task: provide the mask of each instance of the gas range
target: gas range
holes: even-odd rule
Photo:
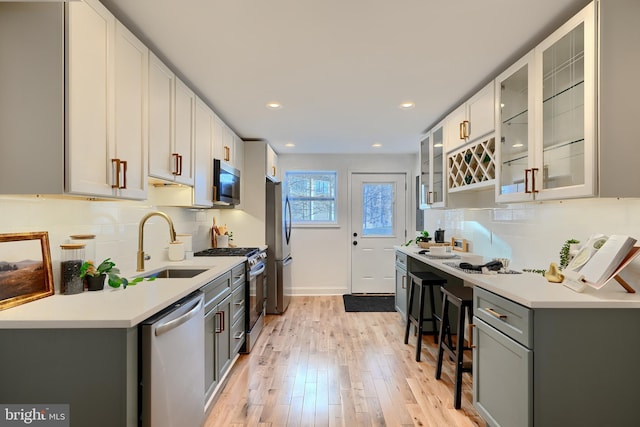
[[[262,251],[258,248],[254,247],[227,247],[223,248],[217,247],[219,248],[210,248],[194,253],[194,256],[245,256],[248,260],[247,262],[249,271],[256,271],[262,267],[266,258],[266,251]]]
[[[216,248],[211,248],[207,249],[194,253],[194,256],[245,256],[249,258],[259,252],[259,248],[245,247],[220,247]]]

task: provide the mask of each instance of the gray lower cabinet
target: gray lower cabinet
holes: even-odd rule
[[[395,309],[401,315],[403,320],[406,321],[407,299],[407,288],[408,284],[407,271],[407,255],[399,251],[396,251],[395,261],[396,273],[396,278],[395,283],[396,287],[395,298]]]
[[[0,403],[5,404],[69,404],[70,425],[74,427],[89,426],[104,427],[123,426],[138,427],[138,327],[126,329],[0,329],[0,342],[2,346],[0,353]]]
[[[209,401],[220,381],[228,370],[243,344],[245,335],[244,312],[246,294],[245,271],[245,263],[235,267],[230,271],[220,276],[201,288],[205,295],[205,329],[204,333],[205,349],[205,402]]]
[[[231,293],[231,272],[227,272],[201,288],[205,295],[205,328],[204,332],[205,350],[205,402],[209,399],[216,387],[221,377],[221,372],[220,368],[225,366],[221,363],[221,359],[229,359],[228,342],[225,346],[224,340],[223,329],[225,317],[224,306],[229,304]]]
[[[476,354],[474,358],[473,375],[474,404],[480,414],[490,425],[503,426],[532,426],[532,397],[531,393],[532,383],[531,379],[533,356],[533,351],[521,345],[479,319],[475,318],[475,329],[474,340]]]
[[[574,426],[589,427],[637,425],[637,409],[640,404],[637,386],[640,375],[640,364],[636,363],[640,348],[640,309],[618,308],[529,308],[479,287],[474,287],[474,330],[473,379],[474,405],[489,426],[517,427],[534,426]]]

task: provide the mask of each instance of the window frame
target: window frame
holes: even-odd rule
[[[338,172],[335,170],[292,170],[290,171],[285,171],[284,181],[286,194],[290,203],[296,200],[305,200],[310,202],[314,201],[314,197],[292,197],[290,193],[290,188],[291,182],[290,177],[296,175],[333,175],[333,197],[324,197],[315,199],[318,201],[333,201],[333,221],[322,220],[314,221],[297,221],[292,215],[291,224],[292,228],[326,228],[339,227],[338,218]]]

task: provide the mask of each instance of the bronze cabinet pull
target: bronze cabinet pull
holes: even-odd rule
[[[485,308],[485,311],[497,318],[503,320],[507,318],[507,315],[496,312],[494,309],[490,308]]]
[[[127,187],[127,161],[119,161],[121,162],[119,163],[123,165],[123,185],[118,187],[120,189],[126,189]]]
[[[120,187],[120,172],[121,160],[117,158],[113,158],[115,159],[111,159],[112,165],[112,167],[115,162],[115,184],[111,184],[111,188],[114,188],[119,189]]]

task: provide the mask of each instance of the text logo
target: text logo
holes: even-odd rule
[[[70,427],[70,412],[68,404],[0,404],[0,427],[32,426],[47,427],[51,426],[58,427]]]

